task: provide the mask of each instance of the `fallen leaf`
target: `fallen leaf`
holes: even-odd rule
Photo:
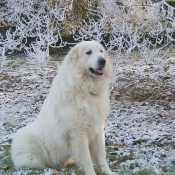
[[[120,158],[115,164],[117,166],[119,166],[121,162],[128,160],[129,160],[133,157],[134,153],[132,152],[131,151],[129,155],[126,155]]]
[[[141,138],[137,140],[134,140],[133,143],[134,145],[139,144],[143,142],[146,142],[146,139]]]
[[[7,167],[1,168],[5,171],[6,171],[10,169],[10,165],[5,166]]]

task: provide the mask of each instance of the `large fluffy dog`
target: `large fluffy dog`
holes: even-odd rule
[[[109,109],[108,84],[112,68],[110,60],[102,45],[94,41],[85,41],[78,44],[70,50],[59,69],[51,87],[49,94],[45,100],[39,115],[33,123],[19,130],[15,136],[12,146],[12,159],[16,167],[26,167],[39,168],[39,169],[47,167],[57,169],[69,163],[74,159],[75,163],[84,171],[86,175],[96,175],[93,167],[93,163],[103,172],[111,175],[116,173],[112,173],[107,164],[105,148],[104,127],[104,123]]]

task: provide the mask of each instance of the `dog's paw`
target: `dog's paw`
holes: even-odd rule
[[[49,169],[48,175],[63,175],[61,173],[54,169]]]
[[[110,171],[111,172],[105,173],[108,175],[120,175],[118,173]]]
[[[115,172],[111,172],[111,174],[109,175],[119,175],[119,174]]]
[[[104,173],[107,175],[120,175],[118,173],[110,171],[109,173],[109,171]]]

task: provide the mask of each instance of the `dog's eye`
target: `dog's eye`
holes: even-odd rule
[[[85,54],[89,55],[92,54],[92,51],[90,50],[85,53]]]
[[[100,50],[101,54],[103,51],[104,50]]]

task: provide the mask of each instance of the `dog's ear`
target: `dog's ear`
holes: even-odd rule
[[[75,46],[73,47],[72,47],[70,51],[69,50],[68,54],[70,61],[74,61],[72,62],[77,61],[78,57],[78,48],[79,47]]]

